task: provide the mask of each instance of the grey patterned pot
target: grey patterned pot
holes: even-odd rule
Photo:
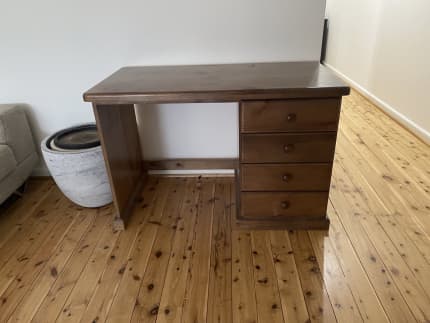
[[[84,207],[99,207],[108,204],[112,202],[112,196],[102,152],[101,146],[97,146],[92,148],[73,150],[55,150],[48,144],[55,134],[44,139],[41,144],[42,155],[51,174],[54,180],[63,193],[72,201],[77,204]]]

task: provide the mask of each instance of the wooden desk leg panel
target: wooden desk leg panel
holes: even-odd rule
[[[136,119],[134,105],[130,104],[124,105],[107,105],[93,104],[93,108],[103,151],[106,166],[110,182],[116,214],[114,221],[114,227],[118,229],[124,229],[133,207],[135,200],[141,189],[146,176],[146,172],[143,168],[142,158]]]

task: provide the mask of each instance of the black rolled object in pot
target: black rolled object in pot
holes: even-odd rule
[[[96,125],[92,124],[88,124],[65,129],[54,134],[47,142],[49,148],[56,150],[76,150],[87,149],[99,146],[100,142],[97,131]]]

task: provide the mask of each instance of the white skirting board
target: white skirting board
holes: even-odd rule
[[[430,145],[430,132],[424,129],[408,118],[404,115],[399,112],[393,107],[388,104],[351,79],[329,64],[328,63],[324,63],[325,66],[331,70],[346,82],[352,87],[368,99],[378,107],[385,112],[426,143]]]

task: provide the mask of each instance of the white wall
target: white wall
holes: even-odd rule
[[[31,121],[38,141],[54,131],[74,124],[94,120],[91,105],[82,101],[82,92],[123,65],[193,64],[233,62],[319,60],[322,24],[325,0],[184,0],[180,1],[136,0],[117,1],[109,0],[85,0],[63,1],[46,0],[32,1],[15,0],[2,2],[0,14],[0,102],[25,102],[31,106]],[[139,118],[149,131],[145,131],[143,143],[145,158],[204,157],[232,157],[237,155],[237,109],[235,104],[164,105],[158,110],[150,107],[141,112]]]
[[[366,94],[388,112],[423,138],[430,141],[430,105],[428,97],[430,86],[430,17],[430,2],[423,0],[400,1],[380,0],[327,0],[327,15],[329,19],[329,32],[326,62],[361,89]]]

